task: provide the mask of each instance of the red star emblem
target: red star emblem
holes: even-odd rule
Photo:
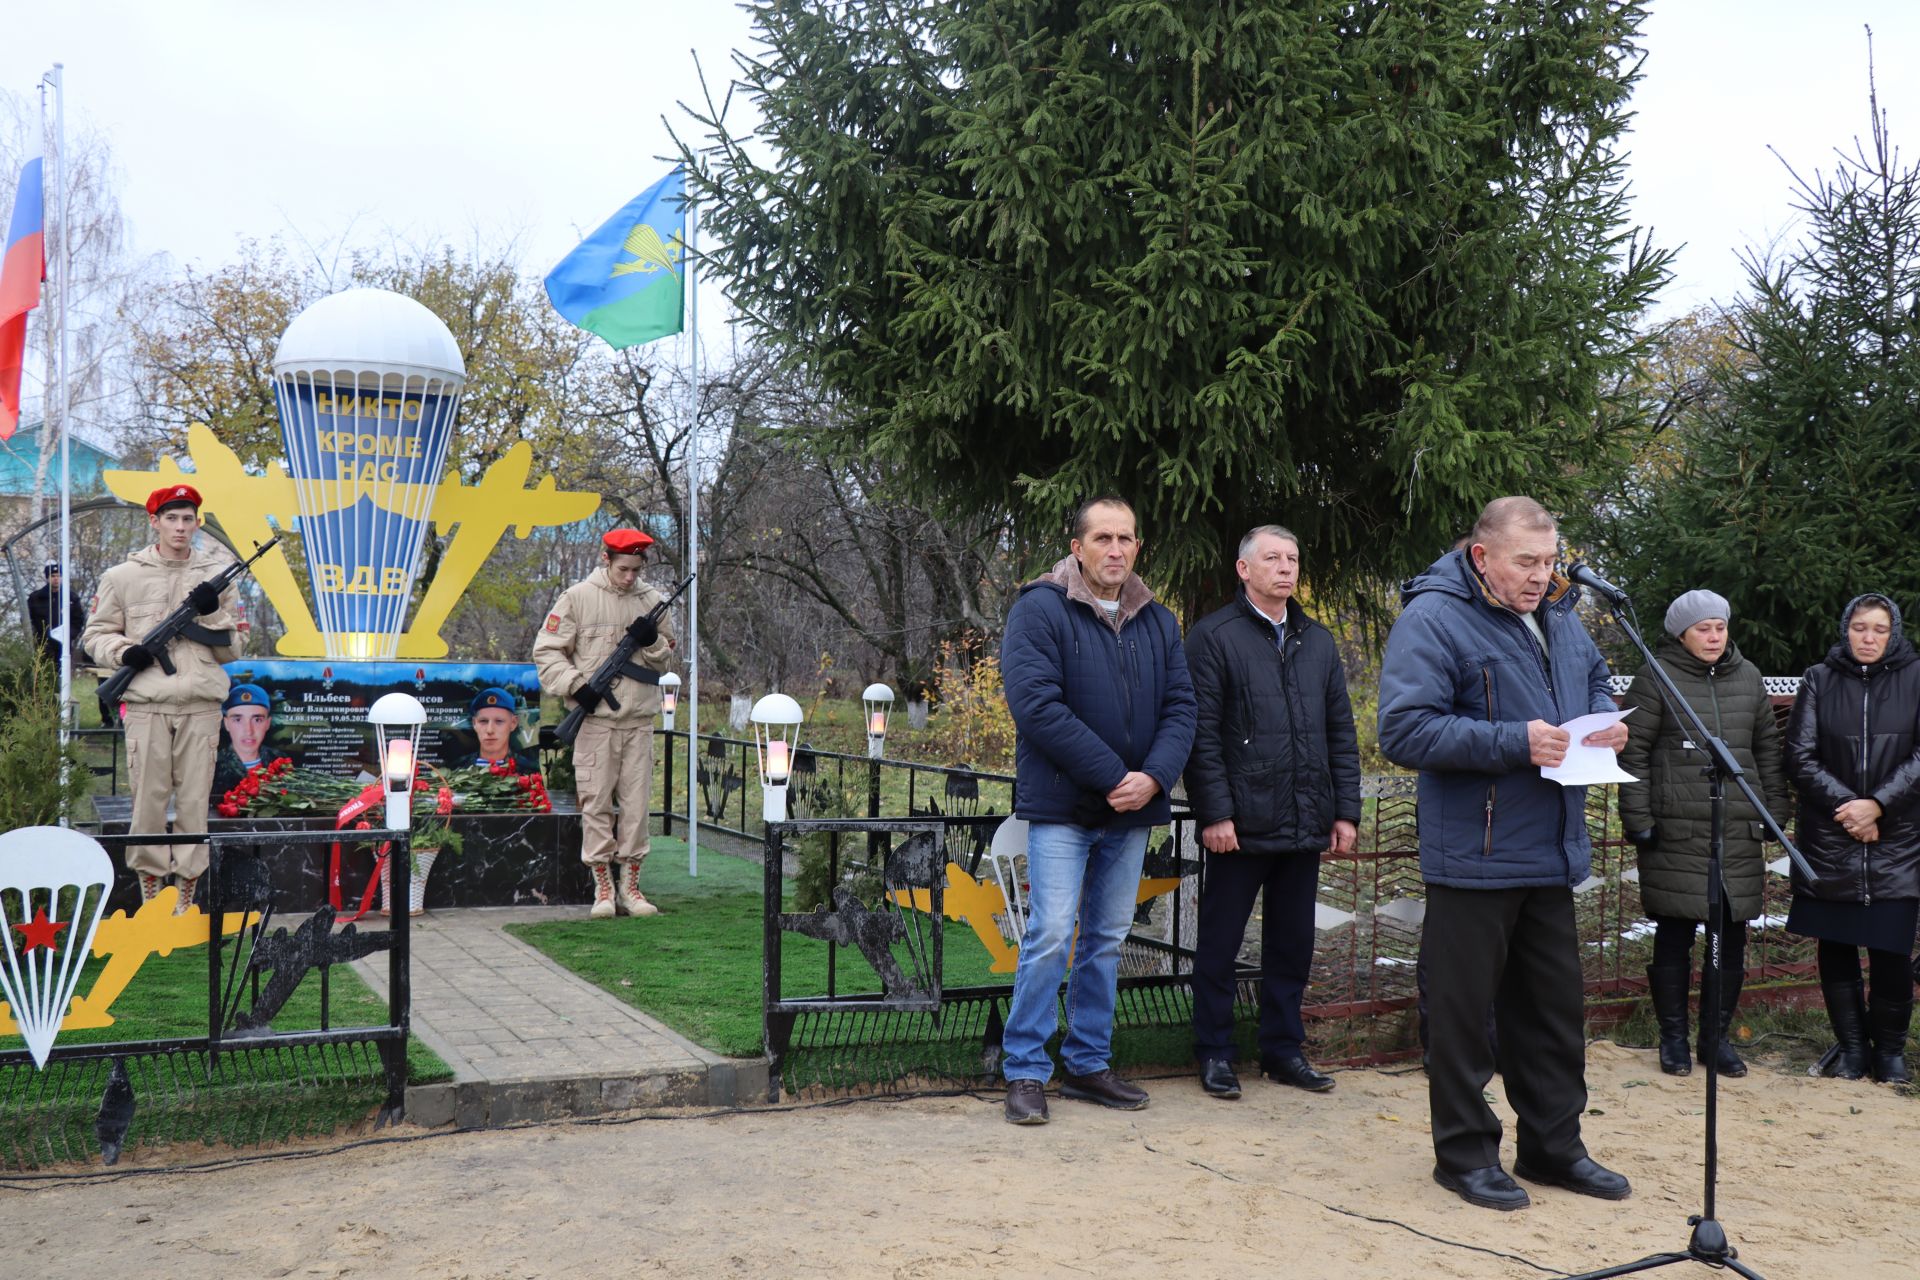
[[[57,950],[56,941],[58,931],[68,927],[67,922],[52,922],[47,916],[44,906],[37,906],[34,919],[26,924],[13,925],[14,929],[23,935],[23,953],[28,952],[43,946],[51,952]]]

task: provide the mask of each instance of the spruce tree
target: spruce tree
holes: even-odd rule
[[[1635,319],[1665,277],[1668,258],[1624,225],[1622,145],[1644,5],[1347,0],[762,0],[753,6],[763,52],[739,58],[740,80],[757,114],[752,138],[735,137],[722,109],[694,113],[706,136],[684,144],[709,263],[749,327],[809,373],[845,412],[830,447],[863,449],[907,466],[921,497],[971,512],[1009,511],[1027,531],[1058,530],[1078,500],[1112,490],[1136,503],[1152,576],[1191,606],[1225,595],[1236,538],[1251,524],[1282,520],[1303,536],[1311,585],[1321,599],[1354,599],[1445,552],[1488,498],[1517,491],[1565,506],[1589,469],[1618,462],[1622,416],[1601,411],[1636,347]]]
[[[1706,391],[1676,425],[1678,465],[1669,473],[1640,477],[1603,506],[1594,534],[1615,580],[1632,588],[1654,629],[1668,600],[1683,590],[1707,586],[1730,600],[1736,643],[1769,674],[1795,674],[1817,661],[1838,638],[1839,612],[1856,593],[1882,591],[1910,612],[1920,594],[1920,561],[1912,551],[1920,520],[1920,184],[1920,168],[1902,164],[1871,90],[1872,134],[1837,156],[1833,172],[1804,179],[1788,170],[1805,233],[1796,246],[1771,256],[1749,255],[1747,289],[1728,311],[1734,349],[1708,371]]]

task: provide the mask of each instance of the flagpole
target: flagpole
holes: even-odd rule
[[[80,637],[72,634],[71,511],[71,485],[69,327],[71,279],[70,194],[64,123],[64,64],[56,61],[51,72],[55,104],[59,242],[55,262],[59,307],[57,319],[60,464],[60,545],[61,587],[57,607],[57,624],[66,638],[60,646],[60,681],[59,738],[61,749],[62,798],[60,826],[70,825],[68,793],[71,765],[68,755],[73,720],[72,657]]]
[[[690,240],[687,273],[689,308],[688,330],[691,342],[692,414],[688,468],[687,572],[692,578],[688,596],[688,673],[686,687],[688,710],[687,823],[690,878],[698,875],[698,768],[699,706],[698,673],[699,630],[698,613],[700,590],[699,563],[699,487],[701,475],[700,431],[700,342],[697,301],[698,228],[697,204],[689,199],[687,206]]]

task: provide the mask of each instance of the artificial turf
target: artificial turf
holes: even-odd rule
[[[698,878],[688,876],[684,843],[656,837],[643,873],[642,889],[664,914],[649,918],[585,919],[509,925],[507,929],[566,968],[718,1054],[758,1057],[763,1053],[763,871],[759,864],[709,850],[702,852]],[[1011,976],[990,973],[991,958],[969,929],[949,921],[944,933],[942,985],[947,988],[1010,984]],[[788,934],[782,942],[782,988],[787,994],[813,996],[827,991],[827,946],[813,939]],[[838,989],[844,993],[877,991],[881,985],[860,953],[841,947],[836,961]],[[907,967],[906,947],[896,946],[895,954]]]

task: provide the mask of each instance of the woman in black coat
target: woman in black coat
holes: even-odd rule
[[[1619,787],[1619,804],[1627,839],[1637,847],[1641,899],[1656,928],[1649,984],[1660,1031],[1659,1065],[1667,1074],[1689,1075],[1688,1006],[1696,925],[1707,920],[1707,877],[1713,808],[1703,752],[1678,714],[1668,709],[1652,671],[1642,667],[1624,697],[1631,737],[1619,756],[1622,769],[1642,781]],[[1785,821],[1790,793],[1780,733],[1758,669],[1743,658],[1729,633],[1730,606],[1723,596],[1697,589],[1676,597],[1667,611],[1658,658],[1684,697],[1729,749],[1776,820]],[[1745,977],[1746,923],[1762,913],[1765,870],[1763,819],[1737,790],[1730,789],[1725,808],[1721,913],[1725,947],[1719,976],[1716,1068],[1721,1075],[1744,1076],[1747,1070],[1727,1037]],[[1699,1051],[1702,1064],[1708,1039],[1703,1001]]]
[[[1788,764],[1800,798],[1799,843],[1815,874],[1810,881],[1796,872],[1788,930],[1817,938],[1821,985],[1837,1044],[1822,1066],[1828,1075],[1857,1080],[1870,1070],[1879,1082],[1905,1082],[1912,1079],[1903,1058],[1914,997],[1910,955],[1920,903],[1920,657],[1903,634],[1899,609],[1888,597],[1869,593],[1850,602],[1842,618],[1842,641],[1804,675],[1788,728]],[[1858,950],[1868,950],[1872,1001],[1865,1000]]]

